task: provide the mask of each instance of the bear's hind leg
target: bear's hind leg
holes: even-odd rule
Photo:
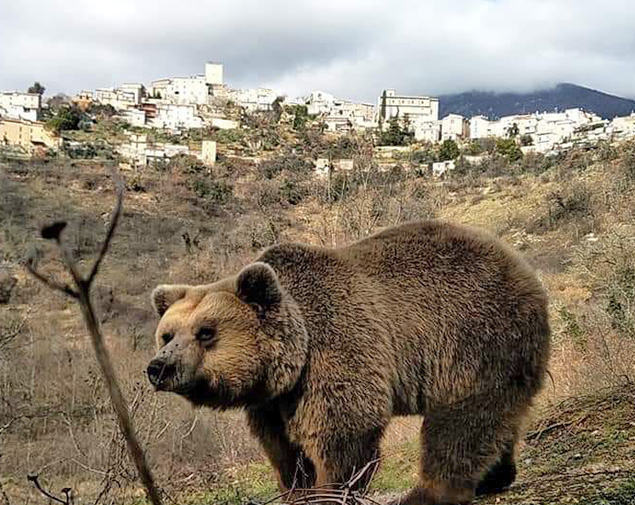
[[[516,476],[516,467],[513,452],[513,445],[506,447],[498,460],[487,472],[478,485],[476,491],[476,496],[499,493],[509,488],[514,481]]]
[[[481,397],[468,400],[452,406],[440,406],[425,414],[422,430],[421,475],[419,486],[398,503],[406,505],[456,505],[470,503],[475,497],[479,482],[503,452],[507,441],[512,440],[514,436],[517,416],[486,398]]]

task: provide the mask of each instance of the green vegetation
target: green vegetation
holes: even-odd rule
[[[527,146],[532,146],[533,144],[533,139],[530,135],[526,134],[520,137],[520,145],[524,147]]]
[[[293,129],[297,131],[303,130],[306,126],[306,124],[309,118],[308,111],[308,107],[301,105],[297,105],[292,107],[293,115]]]
[[[458,146],[454,140],[449,139],[444,141],[441,145],[439,152],[439,161],[447,161],[456,159],[460,155],[460,151]]]
[[[28,93],[32,93],[40,95],[40,96],[43,95],[46,89],[40,82],[36,81],[35,81],[33,85],[29,86],[27,90]]]
[[[399,117],[393,117],[388,122],[388,127],[380,133],[379,140],[379,145],[394,146],[404,146],[410,144],[414,138],[414,134],[411,130],[409,120],[406,116],[402,121]]]
[[[80,110],[75,107],[70,106],[60,107],[56,114],[47,121],[47,126],[55,132],[58,133],[68,130],[75,130],[79,129],[80,122],[82,119],[82,114]]]
[[[522,151],[513,138],[503,139],[501,138],[496,140],[495,152],[505,157],[509,162],[513,163],[518,161],[522,159],[523,155]]]

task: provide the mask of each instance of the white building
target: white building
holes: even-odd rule
[[[295,96],[296,97],[291,97],[285,96],[284,100],[284,104],[286,105],[293,106],[306,106],[307,104],[307,98]]]
[[[450,140],[456,141],[467,137],[469,130],[469,122],[463,116],[456,114],[450,114],[441,120],[441,141]]]
[[[347,133],[353,130],[353,125],[351,121],[348,117],[334,115],[324,117],[325,131],[333,133]]]
[[[147,143],[147,135],[129,134],[128,137],[129,142],[121,145],[118,149],[118,153],[134,167],[137,166],[147,166],[147,161],[146,150],[148,146]]]
[[[159,98],[169,103],[179,105],[203,105],[208,103],[209,97],[209,88],[206,80],[207,76],[193,76],[191,77],[178,77],[153,81],[149,91],[150,96],[154,98]]]
[[[615,117],[611,123],[611,128],[613,136],[618,139],[624,139],[631,138],[635,137],[635,113],[633,113],[629,116],[621,117]]]
[[[385,123],[393,117],[403,118],[407,115],[413,123],[417,121],[426,122],[439,121],[439,99],[426,96],[419,96],[397,95],[396,89],[388,89],[383,92],[378,101],[378,113],[380,122]]]
[[[327,177],[331,170],[332,170],[332,166],[331,161],[327,158],[317,158],[314,164],[315,166],[315,173],[318,177],[322,178]]]
[[[213,166],[216,162],[217,150],[217,146],[215,141],[209,140],[203,140],[202,142],[200,158],[203,163],[208,166]]]
[[[142,167],[153,163],[169,161],[173,157],[179,155],[191,155],[195,156],[208,166],[213,166],[216,161],[216,142],[211,140],[202,140],[201,151],[193,151],[186,145],[164,143],[148,144],[146,135],[128,134],[128,143],[123,144],[118,148],[118,152],[126,162],[123,166],[134,167]]]
[[[376,126],[374,118],[375,114],[375,109],[374,105],[365,103],[357,103],[349,101],[335,100],[331,104],[330,111],[324,115],[324,121],[328,131],[333,131],[344,132],[352,130],[362,130]]]
[[[335,99],[333,95],[322,91],[313,91],[306,99],[307,113],[310,115],[330,114],[334,107]]]
[[[557,144],[566,142],[572,139],[576,131],[582,127],[597,123],[602,121],[600,117],[594,114],[586,112],[580,109],[569,109],[563,112],[537,114],[538,119],[535,136],[533,136],[535,149],[540,152],[545,152],[551,150]]]
[[[205,63],[205,80],[208,85],[213,86],[218,86],[223,85],[223,64],[210,62]]]
[[[249,112],[262,111],[267,111],[272,109],[272,106],[278,95],[274,90],[266,88],[256,88],[252,89],[230,90],[228,97],[229,99]]]
[[[162,104],[156,105],[156,112],[152,118],[148,120],[148,126],[156,128],[162,128],[171,130],[175,130],[195,128],[201,128],[204,126],[203,121],[197,114],[196,106],[192,105]]]
[[[498,127],[493,128],[499,132],[500,132],[501,136],[510,136],[515,129],[517,136],[529,135],[532,136],[537,133],[537,126],[539,119],[535,114],[524,114],[522,115],[515,115],[502,117],[497,123]]]
[[[133,167],[141,166],[142,167],[152,163],[160,162],[164,162],[177,155],[190,153],[188,146],[182,145],[162,143],[152,144],[148,144],[146,135],[129,134],[129,142],[120,146],[118,150],[119,154]]]
[[[414,140],[435,143],[439,142],[441,134],[441,124],[439,121],[429,120],[425,120],[421,118],[411,120],[411,128],[414,134]]]
[[[548,152],[557,149],[566,149],[575,145],[596,143],[601,140],[607,140],[612,136],[619,139],[622,131],[627,131],[631,128],[635,135],[635,114],[630,118],[617,118],[610,123],[596,115],[578,108],[574,108],[560,112],[540,113],[506,116],[492,122],[483,116],[475,116],[470,121],[470,138],[475,139],[491,137],[508,138],[514,134],[519,137],[530,136],[533,142],[531,146],[525,146],[524,151]]]
[[[0,95],[0,116],[15,119],[20,119],[33,122],[37,121],[41,105],[41,95],[34,93],[8,92],[2,92]]]
[[[122,119],[129,123],[131,126],[142,127],[146,126],[146,111],[141,109],[126,109],[121,115]]]
[[[491,137],[498,137],[500,138],[509,137],[515,129],[517,136],[529,135],[534,136],[537,132],[537,126],[539,119],[535,113],[531,115],[515,115],[502,117],[498,120],[490,120],[484,116],[475,116],[469,120],[469,130],[471,139],[479,139]]]
[[[143,85],[126,85],[129,87],[111,88],[99,88],[95,90],[94,97],[94,101],[104,105],[109,105],[118,110],[122,110],[138,106],[141,102],[142,91],[136,86],[140,86],[143,90]]]
[[[469,126],[471,139],[480,139],[489,137],[493,135],[492,131],[491,122],[485,116],[479,115],[471,118]]]
[[[117,89],[122,92],[134,95],[134,100],[136,105],[140,104],[145,95],[145,88],[143,84],[139,83],[125,83]]]
[[[168,88],[171,83],[171,79],[166,78],[152,81],[148,90],[148,95],[150,99],[155,100],[165,100],[165,102],[169,102],[167,96],[168,92]]]

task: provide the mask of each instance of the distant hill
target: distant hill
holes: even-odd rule
[[[630,100],[573,84],[567,83],[560,83],[555,88],[527,93],[501,93],[474,91],[457,94],[440,96],[440,119],[452,112],[469,118],[476,115],[484,115],[493,119],[509,115],[527,113],[560,111],[570,108],[580,108],[595,113],[605,119],[611,119],[616,116],[626,116],[635,110],[635,100]]]

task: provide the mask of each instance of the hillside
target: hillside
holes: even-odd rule
[[[544,410],[538,414],[521,446],[517,480],[506,493],[478,498],[474,505],[630,505],[635,502],[635,463],[632,457],[635,450],[635,425],[632,414],[635,407],[635,386],[627,385],[558,403]],[[372,505],[386,503],[397,498],[417,482],[419,450],[417,440],[418,423],[409,423],[411,434],[408,439],[395,445],[386,443],[384,460],[371,486],[367,504]],[[235,469],[231,480],[212,492],[191,497],[188,505],[238,504],[249,500],[254,505],[265,502],[276,494],[273,474],[266,464],[258,463]]]
[[[595,113],[605,119],[611,119],[617,116],[626,116],[635,110],[635,100],[623,98],[573,84],[567,83],[561,83],[551,89],[536,91],[528,93],[500,93],[476,91],[440,96],[440,117],[444,117],[450,113],[456,113],[469,118],[478,115],[484,115],[493,119],[508,115],[538,112],[549,112],[571,108],[581,108]]]
[[[514,162],[495,156],[479,165],[459,167],[444,180],[432,178],[423,166],[424,153],[414,150],[391,163],[377,158],[367,139],[351,136],[331,138],[316,130],[298,132],[267,125],[216,136],[223,156],[212,169],[187,157],[125,173],[127,189],[122,220],[93,292],[100,319],[141,439],[159,483],[174,503],[198,505],[237,505],[252,497],[263,503],[276,495],[276,484],[260,450],[249,435],[242,413],[191,409],[180,397],[154,393],[143,373],[153,352],[156,320],[148,295],[158,283],[206,283],[238,270],[265,246],[291,240],[332,247],[353,241],[389,225],[432,217],[485,227],[515,248],[536,268],[550,295],[553,339],[550,379],[539,398],[519,457],[520,477],[510,494],[481,501],[488,504],[541,505],[624,505],[633,503],[633,387],[635,380],[635,225],[635,144],[607,145],[550,156],[528,155]],[[82,268],[93,259],[114,200],[109,162],[57,159],[30,162],[0,161],[0,275],[15,277],[15,284],[5,283],[0,321],[0,504],[47,503],[25,477],[36,472],[47,489],[73,488],[77,503],[140,505],[142,493],[121,440],[78,309],[72,301],[51,293],[24,272],[23,261],[36,245],[42,271],[65,280],[60,261],[36,233],[42,224],[68,218],[65,240]],[[412,485],[417,464],[418,418],[393,421],[385,441],[383,468],[374,480],[373,491],[380,502]],[[356,169],[316,178],[310,160],[328,151],[353,157]],[[252,155],[257,141],[268,148],[257,149],[258,162],[228,154],[240,147]]]

